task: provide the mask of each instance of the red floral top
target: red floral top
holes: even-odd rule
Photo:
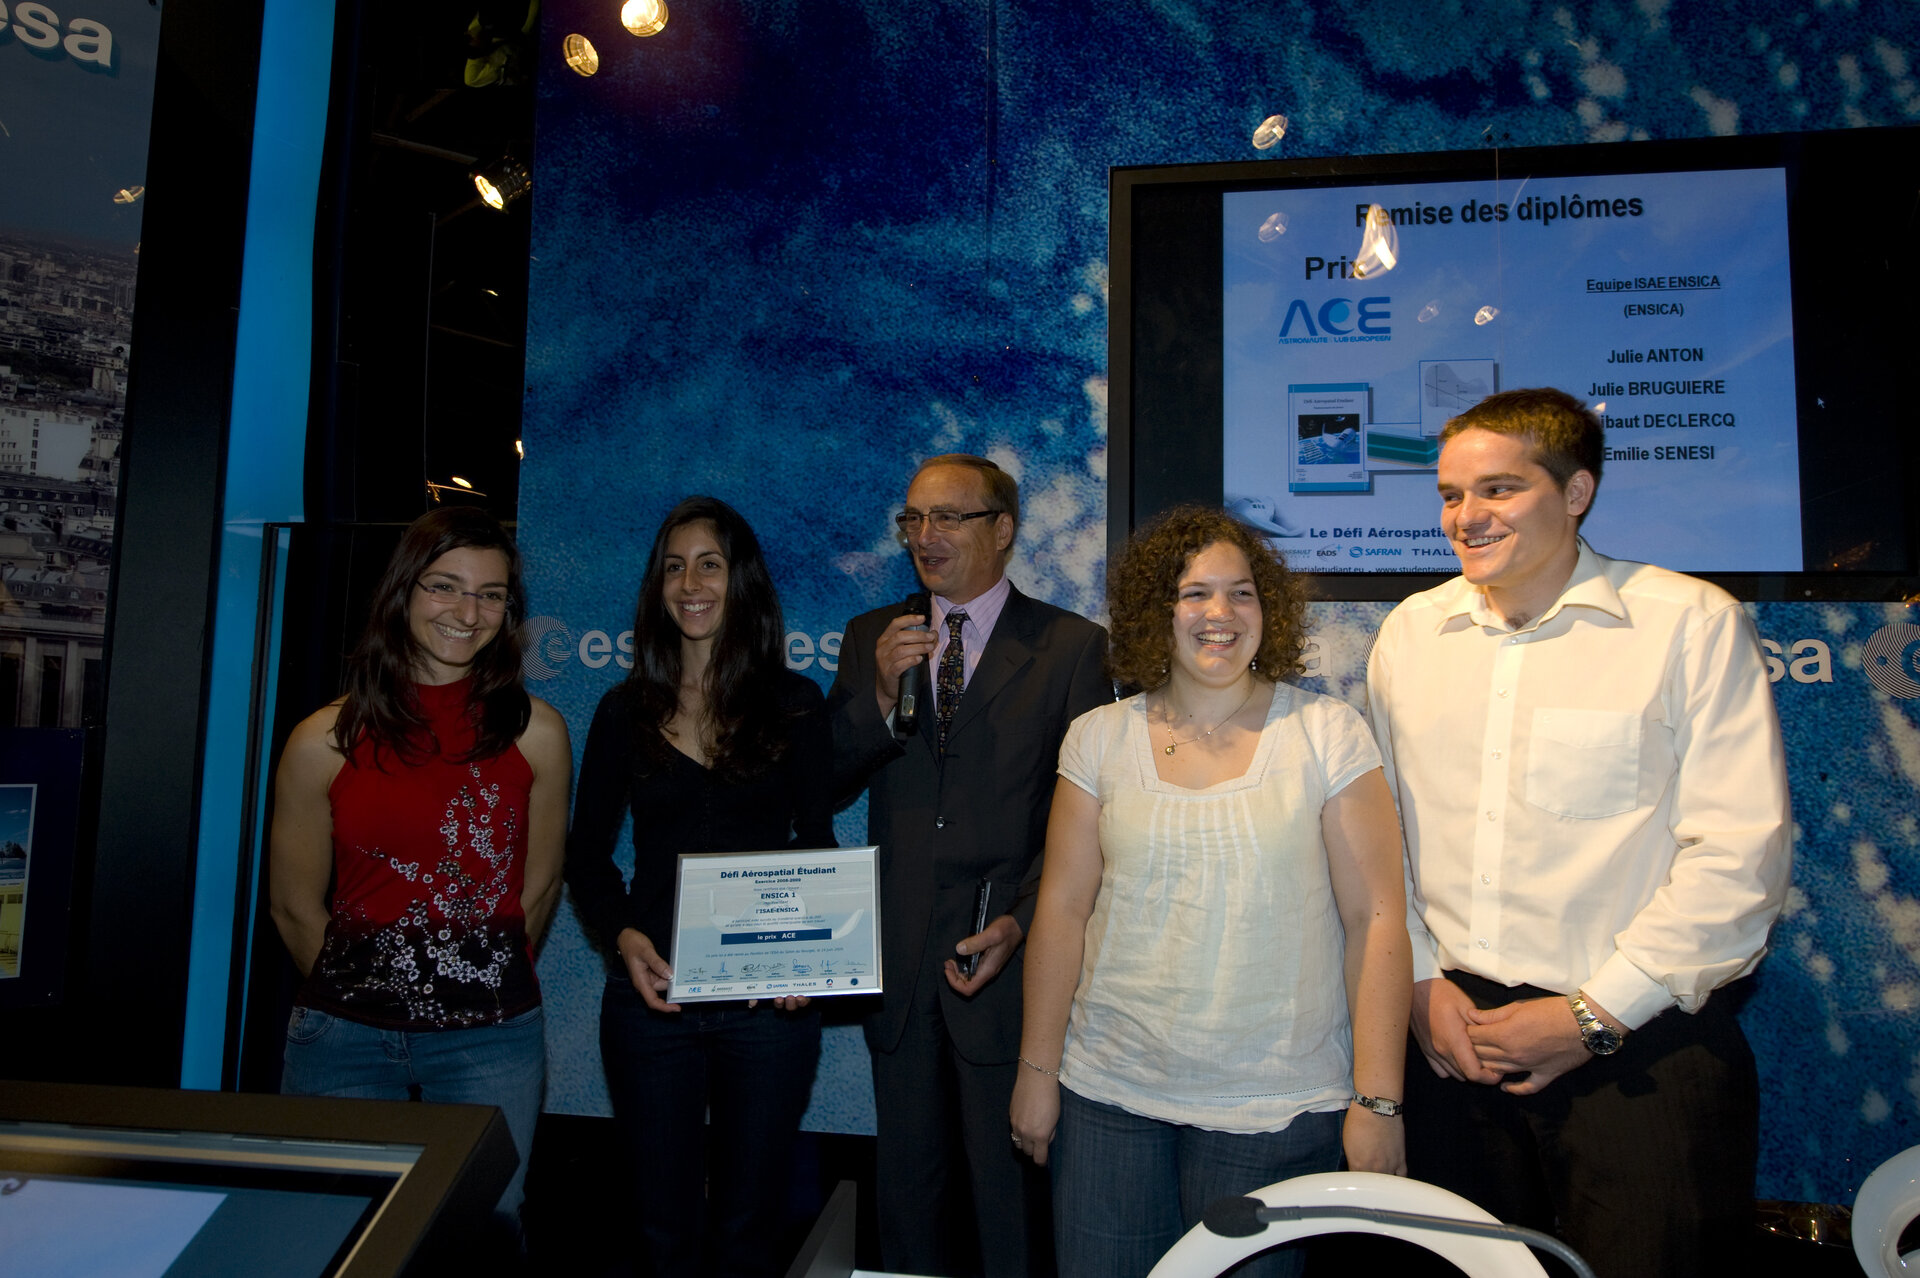
[[[297,1000],[298,1004],[380,1027],[419,1030],[457,1028],[497,1023],[539,1005],[540,995],[526,941],[521,902],[532,769],[516,747],[489,759],[457,762],[475,740],[467,703],[470,681],[412,688],[432,732],[416,762],[402,762],[390,748],[376,753],[366,739],[356,744],[329,790],[333,827],[335,882],[331,918],[315,965]]]

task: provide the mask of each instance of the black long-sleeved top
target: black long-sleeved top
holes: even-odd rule
[[[631,926],[646,935],[665,956],[672,938],[676,857],[682,853],[740,852],[835,846],[831,815],[831,733],[820,688],[803,675],[783,670],[780,685],[781,707],[789,716],[789,746],[780,762],[746,782],[726,781],[674,749],[664,764],[650,761],[633,749],[634,724],[626,684],[611,689],[598,704],[585,746],[568,840],[565,877],[577,912],[610,955],[620,930]],[[631,811],[636,867],[629,887],[612,857],[622,820]]]

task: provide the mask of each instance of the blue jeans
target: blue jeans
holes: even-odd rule
[[[779,1275],[783,1265],[775,1253],[792,1176],[792,1147],[811,1093],[820,1047],[820,1018],[816,1009],[787,1014],[765,1001],[752,1010],[740,1003],[683,1005],[681,1013],[654,1013],[623,976],[610,979],[602,995],[601,1048],[617,1129],[635,1181],[634,1213],[655,1278],[714,1275]],[[707,1115],[711,1114],[713,1163],[707,1167]]]
[[[433,1031],[404,1031],[384,1029],[296,1005],[289,1021],[281,1086],[281,1094],[407,1100],[416,1092],[423,1102],[492,1105],[503,1111],[520,1163],[495,1209],[517,1239],[526,1172],[545,1083],[544,1014],[539,1007],[491,1026]]]
[[[1062,1089],[1058,1131],[1051,1150],[1055,1238],[1060,1278],[1138,1278],[1147,1274],[1170,1247],[1200,1221],[1209,1202],[1237,1196],[1298,1175],[1338,1170],[1343,1113],[1303,1113],[1280,1132],[1243,1134],[1218,1132],[1143,1117]],[[1281,1278],[1302,1272],[1305,1252],[1291,1247],[1266,1253],[1234,1269],[1235,1278]]]

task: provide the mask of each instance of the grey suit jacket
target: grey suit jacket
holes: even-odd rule
[[[973,999],[961,998],[927,963],[930,949],[943,959],[972,930],[976,888],[983,878],[995,884],[991,914],[1012,913],[1024,929],[1031,927],[1059,748],[1072,719],[1113,697],[1104,669],[1106,632],[1080,616],[1022,595],[1016,587],[1009,597],[956,711],[944,760],[937,755],[931,719],[912,737],[897,737],[880,714],[874,696],[874,650],[879,634],[902,609],[896,604],[860,615],[846,625],[839,669],[828,699],[833,731],[835,788],[842,806],[867,789],[869,840],[879,846],[883,979],[881,1003],[865,1024],[870,1046],[890,1051],[900,1039],[908,1007],[923,976],[936,987],[949,1033],[964,1058],[981,1064],[1009,1062],[1019,1053],[1022,951]]]

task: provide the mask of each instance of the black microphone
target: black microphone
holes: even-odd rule
[[[914,734],[918,729],[920,705],[926,700],[928,691],[928,662],[923,658],[902,672],[899,679],[899,699],[894,718],[895,729],[904,735]],[[903,605],[901,615],[917,615],[931,619],[931,598],[928,592],[920,591],[908,596]],[[925,630],[929,627],[924,623],[911,629]]]
[[[1223,1198],[1208,1205],[1202,1214],[1205,1229],[1219,1237],[1248,1237],[1263,1231],[1268,1223],[1326,1220],[1358,1220],[1413,1229],[1516,1242],[1537,1251],[1545,1251],[1563,1262],[1579,1278],[1594,1278],[1594,1271],[1578,1253],[1558,1238],[1521,1226],[1475,1221],[1357,1205],[1269,1206],[1256,1196]]]
[[[1231,1197],[1218,1200],[1206,1206],[1203,1215],[1203,1223],[1210,1232],[1222,1237],[1246,1237],[1263,1231],[1266,1223],[1260,1219],[1259,1212],[1266,1205],[1262,1200],[1252,1197]]]

